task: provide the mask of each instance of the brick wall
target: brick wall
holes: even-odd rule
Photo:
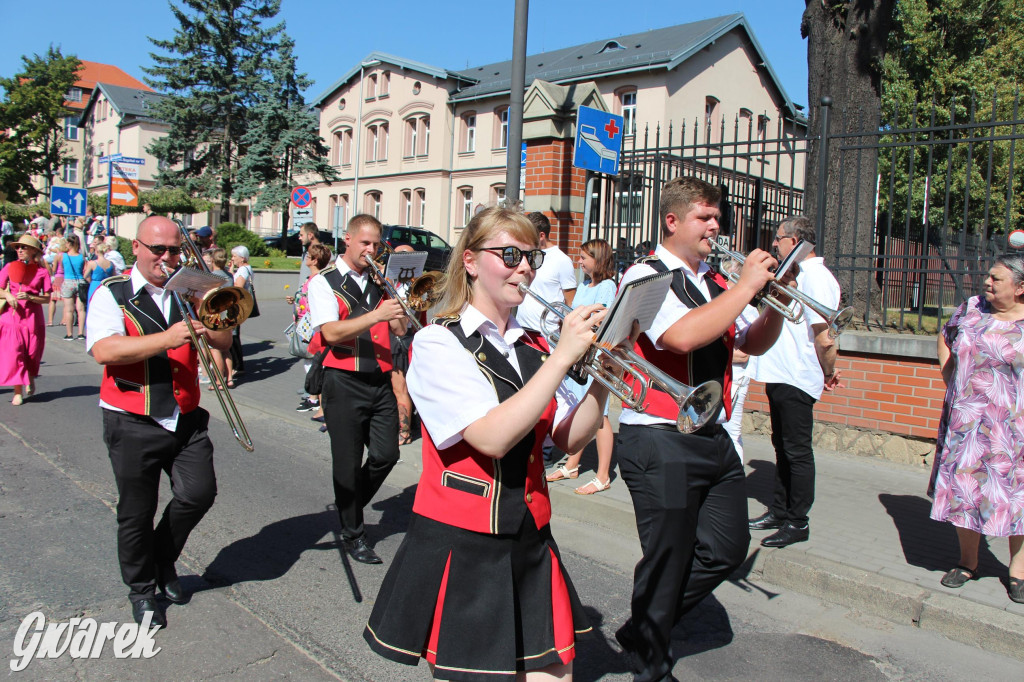
[[[572,166],[573,139],[550,139],[527,140],[527,156],[525,196],[546,197],[583,197],[585,193],[586,176],[584,171]],[[551,222],[553,239],[566,254],[574,254],[583,240],[583,213],[575,211],[542,210]]]
[[[945,390],[936,360],[842,351],[835,367],[842,372],[841,382],[846,386],[831,393],[825,393],[815,407],[815,422],[830,422],[858,428],[876,430],[918,438],[932,439],[936,437]],[[763,383],[751,382],[744,410],[768,412]]]

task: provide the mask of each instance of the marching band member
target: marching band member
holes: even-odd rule
[[[371,281],[366,256],[373,258],[378,250],[382,233],[382,224],[370,215],[360,214],[349,220],[345,237],[346,250],[333,267],[326,268],[310,280],[308,298],[312,325],[317,334],[314,341],[332,347],[323,360],[324,374],[321,401],[331,442],[333,486],[344,548],[354,560],[368,564],[383,563],[367,542],[363,520],[363,509],[376,493],[399,458],[398,438],[399,426],[397,405],[391,382],[391,333],[403,335],[406,330],[405,313],[399,302],[386,296],[381,286]],[[363,458],[364,447],[367,451],[365,464]]]
[[[416,493],[411,524],[384,581],[363,637],[383,657],[413,666],[425,657],[435,678],[454,680],[513,680],[520,673],[570,679],[577,634],[591,630],[561,560],[549,526],[551,511],[540,450],[547,433],[564,449],[572,452],[591,440],[601,422],[606,390],[596,383],[580,401],[558,390],[562,379],[593,341],[592,327],[605,316],[600,305],[583,306],[566,317],[561,329],[561,340],[549,357],[541,339],[525,332],[511,313],[524,299],[517,285],[531,282],[544,257],[535,228],[524,215],[505,208],[489,208],[476,215],[462,233],[440,286],[439,319],[416,334],[407,382],[423,423],[423,471]]]
[[[631,616],[615,636],[631,658],[636,682],[671,679],[670,634],[677,622],[732,573],[746,559],[749,537],[743,466],[723,425],[731,416],[728,397],[717,421],[691,434],[680,433],[675,426],[679,406],[665,393],[652,386],[642,413],[623,408],[618,439],[620,471],[632,497],[643,554],[635,569]],[[765,251],[755,250],[747,257],[738,283],[731,287],[704,262],[719,231],[719,189],[696,178],[675,178],[664,185],[660,201],[661,241],[652,257],[642,259],[625,273],[621,285],[656,272],[673,271],[673,283],[650,329],[641,335],[635,351],[672,376],[692,386],[714,379],[722,383],[725,397],[731,396],[729,372],[733,347],[758,356],[774,343],[782,327],[782,317],[770,308],[749,325],[739,317],[747,304],[774,278],[771,269],[778,263]]]
[[[176,268],[181,250],[181,232],[169,218],[153,216],[142,221],[132,248],[137,260],[130,274],[110,278],[95,292],[86,323],[88,352],[105,368],[100,393],[105,438],[118,490],[118,557],[124,582],[129,586],[134,620],[140,624],[147,612],[152,612],[152,625],[167,624],[154,596],[158,587],[172,603],[185,603],[188,598],[173,567],[191,531],[213,504],[216,492],[212,444],[208,436],[209,412],[199,407],[198,358],[189,333],[189,324],[197,337],[206,336],[211,346],[225,351],[231,344],[231,330],[211,331],[196,320],[184,320],[165,285],[168,278],[161,267]],[[167,471],[172,483],[172,496],[157,527],[153,528],[161,471]]]

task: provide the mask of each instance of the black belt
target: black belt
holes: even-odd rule
[[[716,423],[707,424],[699,430],[687,435],[712,436],[724,431],[724,427]],[[622,426],[637,426],[672,432],[681,433],[675,424],[667,423],[655,423],[651,424],[626,424]]]

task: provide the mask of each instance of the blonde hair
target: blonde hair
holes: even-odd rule
[[[100,255],[108,253],[111,249],[110,245],[106,244],[104,241],[94,247],[94,252]]]
[[[446,270],[437,286],[439,291],[438,316],[443,317],[460,313],[466,303],[472,302],[473,292],[473,279],[466,271],[462,255],[467,251],[476,251],[486,242],[501,232],[506,232],[513,238],[536,247],[538,243],[538,231],[531,221],[520,212],[509,208],[492,207],[484,210],[474,216],[463,231],[456,245],[451,252]]]

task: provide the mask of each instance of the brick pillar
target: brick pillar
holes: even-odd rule
[[[567,255],[573,258],[583,240],[583,223],[586,181],[586,172],[572,166],[574,139],[542,138],[526,140],[527,148],[526,177],[524,197],[524,206],[527,212],[540,211],[548,217],[552,226],[552,238]]]

